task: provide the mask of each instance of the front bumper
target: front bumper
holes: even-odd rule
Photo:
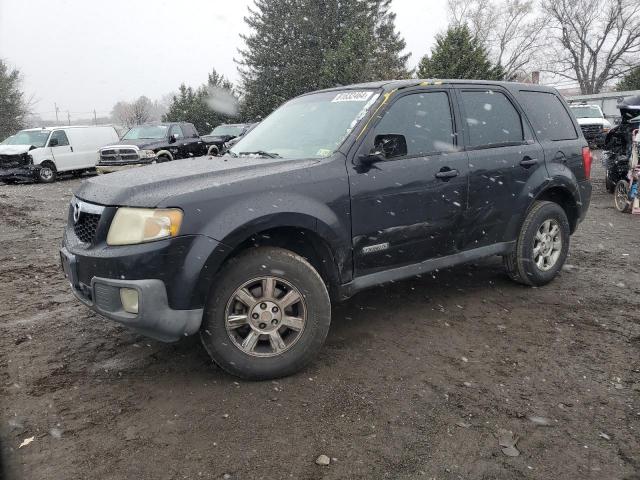
[[[26,165],[12,168],[0,168],[0,180],[6,179],[11,180],[15,179],[17,180],[30,179],[34,179],[36,175],[37,171],[40,167],[39,165]]]
[[[99,314],[124,325],[149,337],[162,341],[169,342],[176,341],[183,336],[194,334],[199,330],[202,319],[203,309],[178,310],[172,309],[169,305],[165,283],[157,279],[127,280],[93,277],[89,286],[79,281],[77,257],[63,247],[60,251],[62,268],[75,296],[84,304]],[[135,289],[138,293],[138,313],[130,313],[124,310],[119,293],[121,288]]]
[[[153,162],[136,162],[138,163],[115,165],[100,165],[100,164],[96,166],[96,170],[98,174],[104,174],[140,167],[149,165]]]

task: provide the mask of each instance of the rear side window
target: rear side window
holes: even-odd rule
[[[537,135],[540,140],[549,140],[553,141],[578,139],[578,135],[569,114],[560,99],[553,93],[533,91],[520,91],[522,102],[526,109],[526,113],[532,123]]]
[[[453,150],[453,121],[448,96],[446,92],[426,92],[406,95],[400,98],[391,106],[375,129],[375,135],[400,134],[405,137],[407,145],[407,156],[417,156]]]
[[[501,92],[489,90],[468,90],[461,92],[461,96],[469,138],[469,147],[489,147],[510,144],[520,144],[524,140],[522,123],[520,115],[508,98]]]

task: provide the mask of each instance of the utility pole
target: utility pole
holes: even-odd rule
[[[68,124],[70,127],[70,113],[67,109]]]
[[[93,111],[94,117],[94,124],[97,125],[97,116],[95,108]]]
[[[56,125],[60,124],[59,123],[59,119],[58,117],[59,107],[57,105],[57,103],[54,103],[56,119]]]

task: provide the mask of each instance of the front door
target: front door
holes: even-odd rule
[[[379,270],[421,262],[427,259],[450,254],[456,251],[456,233],[467,205],[467,191],[468,165],[466,153],[458,149],[451,94],[447,89],[434,90],[418,89],[397,96],[378,122],[366,135],[349,166],[349,176],[352,206],[352,234],[355,274],[359,276]],[[359,158],[372,152],[381,152],[378,162],[362,163]],[[384,147],[391,142],[395,144],[395,150]]]
[[[81,167],[82,156],[75,152],[64,130],[55,130],[52,134],[49,140],[49,145],[58,171],[66,171],[75,169]]]

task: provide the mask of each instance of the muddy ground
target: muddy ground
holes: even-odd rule
[[[617,213],[600,180],[594,181],[594,198],[587,218],[573,238],[568,263],[558,279],[546,288],[530,289],[511,283],[502,272],[499,258],[367,291],[334,308],[332,329],[320,357],[302,373],[276,382],[252,383],[238,381],[213,366],[195,337],[171,345],[151,341],[92,314],[73,299],[59,269],[57,251],[70,195],[80,181],[68,179],[52,185],[0,186],[0,427],[7,478],[33,479],[179,479],[190,478],[275,479],[339,479],[639,479],[640,466],[640,217]],[[497,438],[499,429],[511,430],[519,438],[517,458],[503,454]],[[333,458],[329,467],[313,463],[320,453]],[[602,179],[602,169],[595,168],[594,177]],[[31,436],[34,441],[19,448]]]

